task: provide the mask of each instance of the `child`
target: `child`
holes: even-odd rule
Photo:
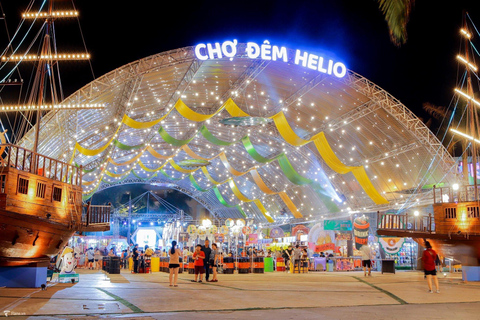
[[[192,280],[192,282],[197,282],[198,274],[199,276],[200,274],[200,279],[198,282],[202,282],[204,271],[205,273],[204,264],[205,255],[204,253],[201,249],[203,248],[200,244],[196,246],[195,251],[193,254],[194,264],[194,268],[195,280]]]

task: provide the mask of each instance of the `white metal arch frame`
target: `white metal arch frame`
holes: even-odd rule
[[[413,152],[423,148],[435,162],[429,166],[429,170],[441,170],[445,182],[455,181],[454,161],[438,139],[416,116],[401,103],[387,92],[365,78],[349,70],[344,78],[333,80],[362,94],[366,101],[346,112],[340,112],[332,117],[320,128],[328,134],[330,129],[340,129],[370,116],[379,110],[383,110],[412,135],[412,140],[389,151],[389,156],[382,152],[359,160],[356,165],[364,164],[366,159],[375,162]],[[86,85],[67,98],[64,103],[94,103],[103,99],[108,101],[106,109],[100,116],[107,121],[129,111],[132,98],[143,84],[142,79],[152,72],[187,64],[189,65],[173,84],[175,88],[170,90],[163,108],[177,100],[203,67],[201,62],[195,58],[193,46],[156,54],[133,62],[112,71]],[[80,132],[77,122],[78,114],[85,111],[57,110],[46,114],[42,121],[39,149],[42,153],[59,159],[71,149],[75,137],[71,136],[64,137],[56,124],[61,123],[76,127],[69,129],[67,135]],[[221,96],[220,102],[232,96],[232,91],[242,92],[249,89],[253,80],[265,75],[265,71],[270,67],[270,62],[254,59],[250,59],[242,72]],[[175,183],[159,180],[158,183],[167,184],[174,189],[181,189],[201,203],[211,212],[219,212],[221,216],[234,215],[236,210],[222,207],[211,192],[201,193],[187,186],[184,182]],[[332,172],[329,168],[323,166],[328,175],[333,177],[331,184],[347,197],[349,206],[353,209],[368,211],[394,207],[394,203],[387,206],[375,206],[367,201],[354,199],[355,191],[345,185],[346,178]],[[312,77],[299,88],[293,91],[285,100],[285,104],[294,106],[296,101],[317,89],[330,80],[325,75],[321,74]],[[115,129],[112,125],[109,129],[87,135],[80,135],[78,142],[88,148],[97,148],[108,138],[114,135]],[[319,160],[311,158],[309,148],[297,148],[292,152],[306,162],[311,163]],[[83,165],[94,167],[104,161],[107,151]],[[33,129],[19,143],[28,148],[32,146]],[[210,113],[219,107],[219,101],[196,111],[202,113]],[[146,183],[138,179],[126,179],[121,183]],[[271,136],[280,142],[281,138],[277,132]],[[261,220],[261,214],[257,211],[252,215]],[[298,191],[299,187],[291,186],[287,190]],[[152,138],[152,133],[148,133],[146,139]],[[107,188],[111,185],[102,185],[100,189]],[[107,100],[110,96],[117,97],[113,100]],[[393,121],[389,119],[381,119],[385,122]],[[94,118],[96,114],[91,113],[90,117]],[[418,176],[426,173],[417,172]],[[306,196],[315,197],[311,193]],[[346,96],[350,94],[344,90]]]

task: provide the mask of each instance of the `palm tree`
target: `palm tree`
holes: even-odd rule
[[[390,36],[391,40],[396,46],[400,46],[406,43],[407,39],[407,32],[406,28],[412,8],[414,4],[414,0],[377,0],[379,4],[380,9],[384,15],[389,28]]]

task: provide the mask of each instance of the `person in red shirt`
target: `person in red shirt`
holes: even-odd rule
[[[202,247],[200,244],[196,246],[195,251],[193,254],[194,264],[194,268],[195,280],[190,280],[193,282],[197,282],[198,277],[199,276],[200,276],[200,280],[198,282],[202,282],[203,278],[203,275],[205,271],[204,264],[205,255],[203,251],[202,250],[201,251]]]
[[[437,253],[433,250],[431,244],[427,241],[426,240],[425,245],[426,249],[423,254],[422,261],[423,259],[425,277],[426,276],[429,289],[428,293],[433,293],[432,286],[432,277],[434,281],[436,289],[436,293],[440,293],[439,284],[438,279],[436,273],[436,268],[435,261],[437,257]]]

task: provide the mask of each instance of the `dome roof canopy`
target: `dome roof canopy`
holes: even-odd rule
[[[277,222],[347,215],[352,211],[370,212],[414,204],[424,204],[431,200],[428,191],[432,184],[454,182],[453,161],[439,141],[411,111],[382,89],[350,70],[341,78],[304,67],[293,61],[294,52],[289,50],[289,61],[272,61],[248,58],[241,50],[234,58],[198,59],[193,46],[154,55],[123,66],[90,83],[66,99],[63,104],[102,103],[106,108],[98,110],[59,110],[49,112],[42,120],[39,149],[40,153],[84,166],[84,182],[85,200],[97,190],[122,183],[152,183],[180,190],[198,200],[217,217],[226,218],[249,217],[261,222]],[[34,133],[32,129],[20,142],[24,146],[31,149]],[[180,166],[182,160],[204,160],[187,162],[189,166]]]

